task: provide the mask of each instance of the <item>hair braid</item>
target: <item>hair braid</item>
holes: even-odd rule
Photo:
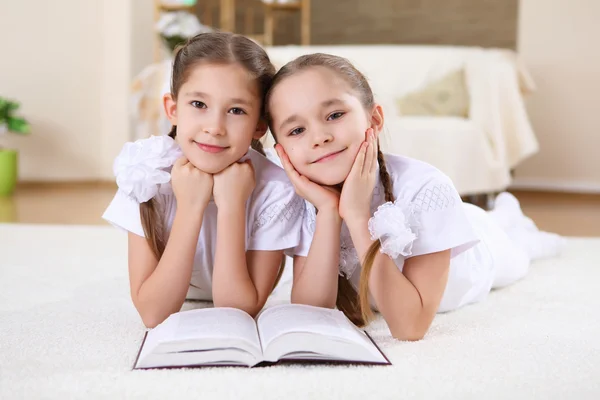
[[[251,148],[258,152],[262,155],[266,157],[266,153],[265,153],[263,145],[261,141],[257,139],[252,139],[251,144]]]

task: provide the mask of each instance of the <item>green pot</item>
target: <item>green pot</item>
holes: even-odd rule
[[[16,150],[0,149],[0,196],[9,196],[13,194],[17,181],[18,170],[17,166],[18,164],[18,154]]]

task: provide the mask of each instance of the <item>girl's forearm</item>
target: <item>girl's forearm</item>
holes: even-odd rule
[[[172,228],[163,254],[155,270],[142,284],[137,294],[137,308],[146,326],[153,327],[165,320],[171,314],[179,311],[185,300],[190,283],[199,234],[202,224],[204,210],[189,212],[177,209]]]
[[[251,279],[247,266],[245,244],[246,227],[245,204],[240,204],[232,207],[219,209],[217,220],[217,240],[215,262],[213,272],[213,299],[215,307],[232,307],[246,311],[251,315],[255,313],[258,302],[258,294],[255,286]]]
[[[329,308],[335,307],[337,297],[339,265],[340,232],[342,221],[337,210],[320,210],[316,217],[316,226],[308,256],[300,273],[294,282],[291,297],[291,302]]]
[[[379,311],[383,316],[387,323],[393,336],[402,340],[418,340],[422,338],[428,329],[431,321],[426,321],[422,316],[423,305],[420,294],[416,288],[402,273],[391,258],[380,252],[375,258],[369,278],[369,291],[372,296]],[[360,259],[362,260],[373,242],[368,229],[368,219],[348,224],[352,239]]]

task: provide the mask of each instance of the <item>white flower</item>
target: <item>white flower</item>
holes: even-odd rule
[[[210,27],[201,24],[196,16],[186,11],[179,11],[175,12],[167,12],[162,14],[155,26],[156,29],[165,37],[173,37],[177,36],[185,38],[190,38],[200,33],[212,31]]]
[[[369,221],[368,225],[372,240],[380,239],[381,245],[381,252],[388,255],[394,259],[400,255],[407,256],[412,255],[412,245],[417,236],[415,232],[417,225],[414,208],[412,205],[404,206],[398,199],[394,203],[388,202],[380,206]]]
[[[162,13],[159,19],[156,24],[156,28],[159,32],[164,34],[166,28],[174,22],[176,18],[176,13],[172,13],[171,12],[167,13]]]
[[[172,37],[179,36],[183,37],[183,36],[178,25],[169,25],[164,29],[163,34],[166,37]]]
[[[164,136],[152,136],[148,138],[126,143],[113,165],[113,169],[119,189],[140,203],[148,201],[159,193],[169,193],[171,176],[167,169],[172,166],[177,159],[183,155],[176,142],[170,136]]]

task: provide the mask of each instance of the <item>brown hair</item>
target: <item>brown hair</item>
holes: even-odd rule
[[[244,36],[225,32],[212,32],[210,33],[203,33],[191,38],[181,47],[177,49],[172,68],[171,95],[176,99],[180,89],[187,79],[193,67],[203,63],[218,63],[223,64],[238,63],[254,76],[257,82],[260,95],[263,99],[271,84],[275,69],[266,52],[257,44]],[[160,205],[154,198],[140,205],[140,215],[145,236],[155,256],[160,259],[166,247],[166,228],[162,217],[163,213],[159,209]],[[265,156],[263,147],[260,141],[252,139],[251,147]],[[177,127],[173,126],[169,134],[170,137],[175,138],[177,133]],[[264,101],[261,103],[261,115],[264,115]]]
[[[273,122],[269,112],[269,102],[274,88],[286,78],[300,71],[315,67],[321,67],[329,69],[345,80],[360,100],[365,110],[372,110],[375,104],[372,90],[365,76],[352,65],[347,59],[337,56],[320,53],[316,53],[302,56],[290,62],[280,69],[273,79],[271,87],[267,93],[265,103],[267,120],[274,136]],[[361,326],[366,324],[372,317],[372,313],[369,298],[369,278],[375,258],[381,246],[380,241],[376,240],[369,248],[363,260],[358,294],[346,277],[338,276],[337,307],[355,324]],[[380,179],[384,189],[386,201],[394,201],[392,182],[388,173],[383,153],[379,150],[377,155]]]

